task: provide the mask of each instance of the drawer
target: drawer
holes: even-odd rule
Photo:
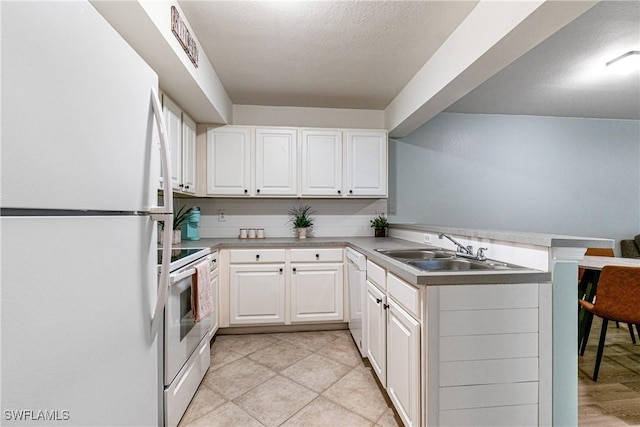
[[[380,289],[384,291],[386,288],[386,270],[372,262],[367,259],[367,279],[375,285]]]
[[[410,285],[392,274],[388,272],[387,277],[387,287],[388,295],[391,297],[403,307],[411,313],[415,318],[420,319],[420,300],[419,289]]]
[[[238,249],[236,250],[230,250],[229,255],[230,263],[264,263],[285,262],[285,249]]]
[[[321,249],[291,249],[290,254],[291,258],[291,262],[343,262],[343,248],[323,248]]]

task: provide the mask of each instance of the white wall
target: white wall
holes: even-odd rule
[[[305,204],[310,205],[315,212],[312,216],[314,220],[314,227],[311,236],[321,237],[344,236],[373,236],[369,221],[380,213],[386,213],[386,199],[342,199],[338,200],[328,199],[239,199],[203,198],[201,199],[176,199],[176,205],[199,206],[201,210],[201,220],[199,228],[200,236],[212,238],[219,237],[238,237],[240,228],[264,228],[266,237],[294,237],[293,229],[288,222],[289,218],[287,213],[290,208]],[[222,222],[218,221],[218,210],[224,210],[226,221]]]
[[[398,213],[389,216],[392,222],[417,222],[435,225],[544,232],[616,239],[629,238],[640,232],[640,125],[639,121],[442,113],[405,138],[390,140],[390,203],[396,205]]]

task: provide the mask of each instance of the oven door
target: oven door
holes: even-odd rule
[[[165,312],[164,374],[164,384],[169,385],[190,356],[206,335],[212,326],[211,314],[195,324],[192,312],[192,281],[196,275],[194,265],[202,261],[200,260],[171,273],[169,290]]]

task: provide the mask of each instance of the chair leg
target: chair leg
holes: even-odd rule
[[[630,334],[632,342],[635,346],[636,343],[635,334],[633,330],[633,324],[628,324],[628,327]]]
[[[603,352],[605,342],[606,334],[608,323],[608,319],[603,318],[603,320],[600,338],[597,354],[596,362],[593,377],[593,381],[597,381],[599,370]]]
[[[593,319],[593,314],[589,312],[585,312],[585,319],[584,330],[582,338],[582,340],[579,351],[579,356],[583,356],[586,349],[587,344],[590,333],[591,328]]]

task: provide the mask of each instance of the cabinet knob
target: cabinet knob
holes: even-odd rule
[[[256,254],[256,261],[259,261],[260,255],[258,254]]]
[[[376,304],[377,302],[378,304],[382,302],[382,299],[377,298],[376,300]]]
[[[279,272],[282,273],[283,273],[283,268],[279,268]]]
[[[246,189],[244,189],[244,194],[247,194],[248,192],[248,190]]]
[[[185,188],[188,189],[191,187],[188,185],[186,185]]]
[[[260,189],[255,190],[258,192],[256,193],[260,193]]]
[[[349,194],[353,194],[353,190],[349,190]]]
[[[340,194],[341,194],[341,190],[338,190],[337,193]]]
[[[315,256],[318,261],[320,259],[320,255],[318,254],[315,255]]]
[[[389,304],[383,304],[383,307],[386,311],[389,307]]]
[[[297,271],[295,267],[291,270],[295,273]]]
[[[182,188],[185,186],[183,184],[179,184],[179,187]]]

